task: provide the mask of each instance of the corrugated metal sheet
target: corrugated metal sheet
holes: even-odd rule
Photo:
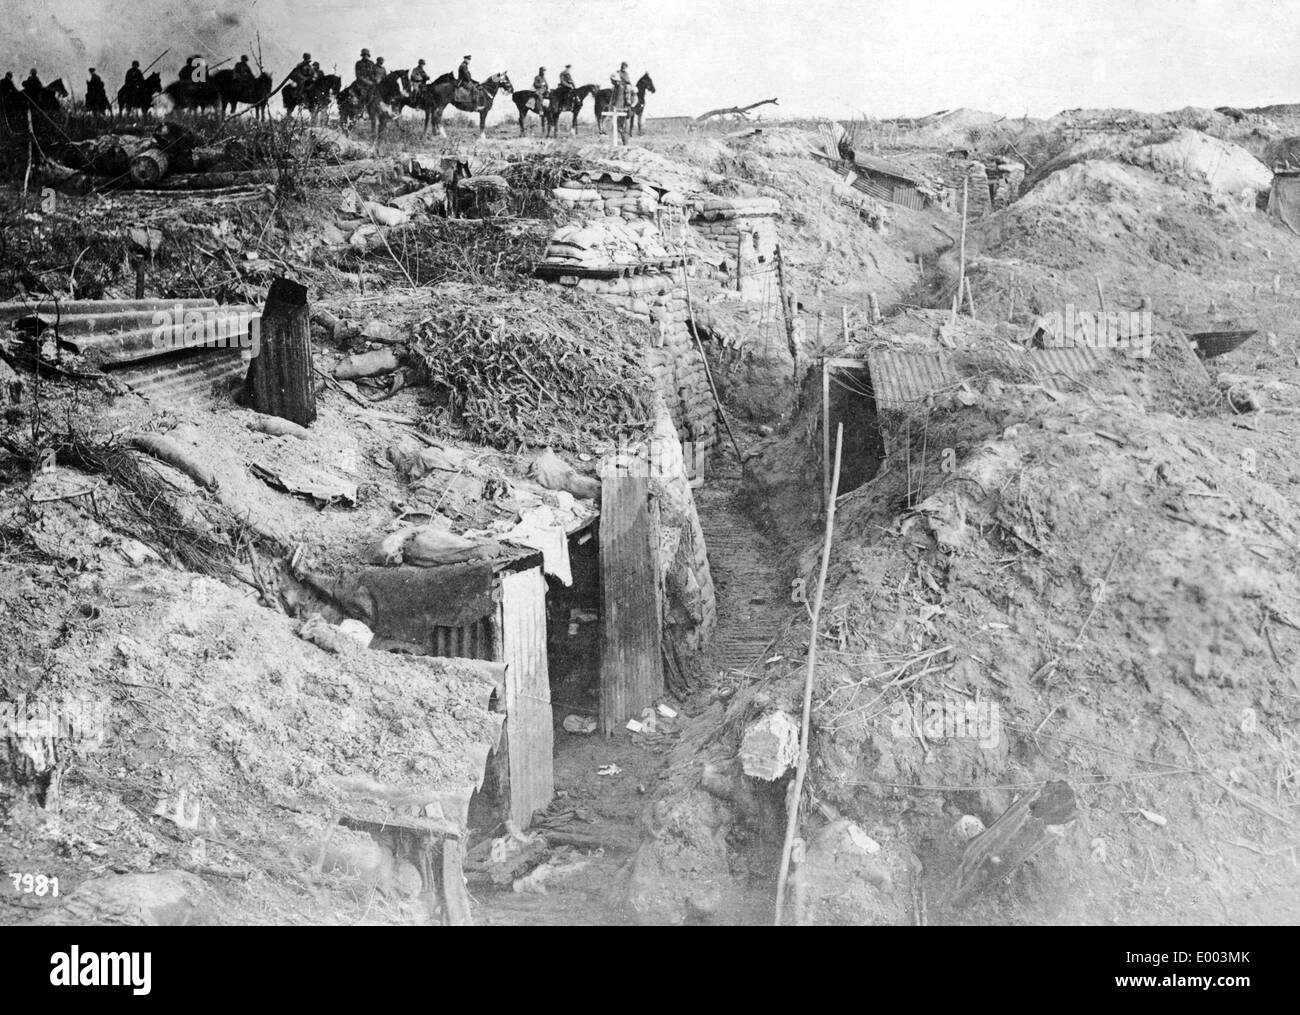
[[[126,384],[131,390],[160,404],[180,405],[224,390],[247,373],[248,359],[237,349],[196,349],[180,355],[138,363],[126,368],[113,371],[112,376]]]
[[[502,600],[500,610],[502,638],[502,661],[506,663],[506,735],[508,750],[510,816],[522,830],[529,825],[535,812],[546,808],[554,797],[553,721],[548,670],[545,597],[546,585],[540,567],[501,577]]]
[[[905,167],[865,154],[855,153],[853,163],[861,171],[870,172],[878,176],[886,176],[914,186],[920,186],[924,182],[914,173]]]
[[[432,630],[432,654],[436,656],[491,660],[499,657],[498,647],[493,636],[493,625],[491,617],[482,619],[459,627],[435,626]]]
[[[926,196],[910,184],[886,175],[877,175],[869,170],[862,170],[856,176],[852,183],[853,188],[878,200],[889,202],[917,210],[923,210],[929,202]]]
[[[946,356],[938,353],[914,353],[889,350],[867,352],[866,362],[878,411],[902,411],[919,406],[933,392],[957,383],[959,375]]]
[[[649,479],[644,477],[613,474],[603,477],[600,531],[600,553],[603,603],[602,612],[603,634],[601,669],[600,726],[606,736],[662,696],[664,684],[661,645],[661,623],[656,548],[659,542],[649,507]]]
[[[867,353],[865,358],[878,411],[904,411],[921,406],[929,395],[960,383],[963,375],[953,363],[949,354],[934,352],[904,352],[893,350],[874,350]],[[1058,381],[1075,380],[1110,363],[1113,355],[1109,349],[1078,347],[1072,349],[1016,350],[998,351],[998,357],[1027,371],[1040,383],[1051,387]]]
[[[12,324],[23,330],[56,332],[62,347],[85,357],[89,363],[113,374],[138,393],[158,402],[179,404],[226,389],[235,378],[246,374],[248,359],[244,354],[251,320],[258,315],[255,306],[218,305],[211,299],[77,300],[73,301],[33,300],[0,304],[0,324]],[[184,314],[193,311],[203,314],[205,342],[209,319],[212,323],[211,345],[185,345]],[[167,320],[160,331],[160,312]]]

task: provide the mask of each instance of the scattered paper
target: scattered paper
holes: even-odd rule
[[[656,709],[660,715],[666,718],[676,718],[678,713],[667,705],[659,704]]]
[[[600,776],[613,776],[621,773],[621,769],[615,764],[610,763],[597,769],[597,774]]]

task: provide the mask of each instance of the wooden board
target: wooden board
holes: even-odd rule
[[[662,697],[664,686],[656,547],[658,534],[649,505],[649,482],[648,478],[614,474],[603,477],[600,529],[600,561],[602,581],[602,617],[603,629],[600,701],[600,727],[602,735],[611,736],[617,728]]]
[[[502,576],[500,614],[502,661],[506,663],[506,740],[508,745],[509,815],[522,831],[528,826],[535,811],[547,808],[554,795],[553,721],[548,668],[545,597],[547,588],[540,567]]]

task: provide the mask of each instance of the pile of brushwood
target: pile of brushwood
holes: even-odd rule
[[[535,282],[514,292],[471,286],[440,287],[431,315],[420,324],[413,350],[426,382],[446,398],[451,419],[469,440],[504,449],[545,445],[572,451],[611,449],[622,435],[632,440],[647,429],[654,389],[641,357],[652,341],[649,327],[616,315],[592,296]]]

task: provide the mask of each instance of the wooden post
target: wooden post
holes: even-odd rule
[[[817,311],[816,324],[816,343],[819,356],[823,354],[823,336],[825,312],[823,308]]]
[[[1094,276],[1096,285],[1099,302],[1099,308],[1103,315],[1106,311],[1106,306],[1101,279],[1099,274]]]
[[[257,411],[282,417],[306,427],[316,420],[315,385],[310,330],[310,313],[305,286],[282,277],[273,281],[262,312],[257,354],[250,364],[245,384],[245,393],[248,404]]]
[[[973,295],[970,283],[967,277],[964,282],[966,297],[968,305],[969,313],[972,318],[976,318],[976,312],[973,300]]]
[[[830,421],[830,371],[827,362],[823,358],[822,371],[822,414],[823,486],[824,506],[829,503],[831,472],[829,427]]]
[[[774,253],[776,261],[781,304],[787,337],[788,348],[792,358],[794,377],[797,385],[798,379],[797,348],[795,338],[795,326],[793,314],[793,307],[788,303],[789,298],[784,270],[784,260],[780,244],[776,244]]]
[[[145,264],[142,256],[135,261],[135,299],[143,299],[145,292]]]
[[[834,471],[827,505],[825,535],[818,584],[811,612],[806,674],[804,687],[799,756],[795,776],[787,792],[787,813],[781,863],[779,869],[774,924],[779,927],[782,923],[788,874],[797,831],[800,802],[809,759],[810,722],[817,650],[820,633],[819,620],[829,564],[834,528],[835,508],[839,485],[842,451],[843,426],[841,422],[837,427]]]
[[[960,236],[959,259],[959,277],[957,289],[952,308],[950,323],[955,325],[961,300],[964,281],[966,235],[967,229],[967,216],[969,175],[967,175],[963,182],[962,223]]]

